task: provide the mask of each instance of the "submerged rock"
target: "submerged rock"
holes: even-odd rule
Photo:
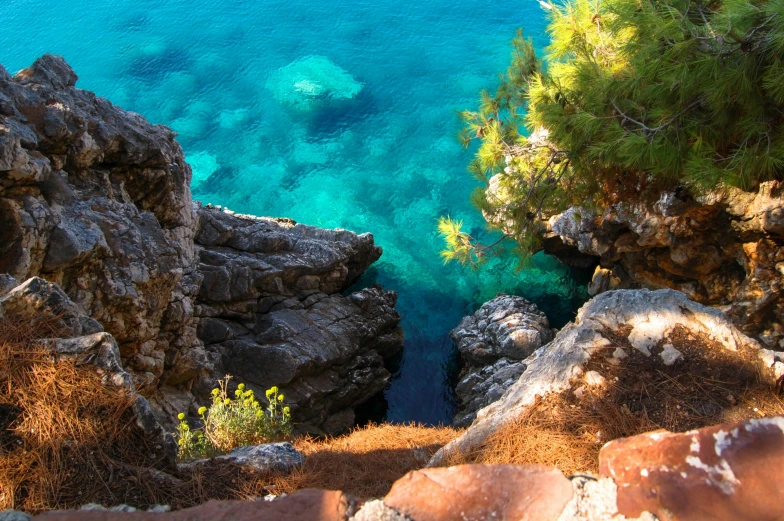
[[[364,84],[357,81],[347,72],[323,56],[309,56],[293,62],[273,73],[267,81],[266,86],[281,105],[288,107],[299,112],[311,112],[320,108],[331,102],[353,99],[362,89]]]
[[[508,388],[516,382],[525,369],[524,359],[553,338],[554,332],[550,329],[547,317],[532,303],[521,297],[505,295],[500,295],[481,306],[475,313],[464,318],[458,327],[451,331],[450,336],[455,342],[465,365],[455,390],[460,404],[453,424],[459,427],[467,426],[473,421],[478,410],[499,399]]]

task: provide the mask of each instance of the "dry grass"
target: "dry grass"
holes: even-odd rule
[[[556,466],[566,474],[598,470],[598,454],[602,445],[611,440],[660,429],[678,432],[726,422],[736,422],[751,418],[784,414],[784,400],[777,394],[775,382],[752,352],[730,352],[679,329],[671,338],[675,347],[685,355],[684,361],[672,367],[657,364],[632,349],[623,335],[617,336],[610,351],[623,346],[632,355],[620,362],[611,362],[606,353],[592,357],[585,370],[596,370],[608,379],[604,386],[584,390],[579,399],[574,393],[552,394],[540,399],[522,415],[509,423],[468,454],[452,454],[447,459],[447,464],[484,463],[543,464]]]
[[[44,322],[33,325],[1,321],[0,326],[0,406],[2,421],[0,464],[0,508],[21,508],[33,512],[84,503],[81,498],[89,498],[93,491],[106,490],[106,483],[101,483],[107,460],[132,448],[127,442],[133,438],[124,434],[130,399],[102,385],[96,374],[68,363],[59,363],[35,340],[55,334],[53,322]]]
[[[322,440],[302,438],[293,443],[308,456],[305,467],[285,478],[257,474],[236,467],[214,464],[196,468],[164,469],[159,462],[151,459],[145,438],[135,425],[130,408],[133,398],[104,385],[93,371],[53,357],[37,340],[57,336],[55,321],[33,325],[0,321],[0,510],[13,508],[35,513],[55,509],[73,508],[91,502],[109,505],[124,503],[143,508],[157,504],[167,504],[177,509],[201,504],[211,499],[243,499],[313,487],[344,490],[360,497],[384,496],[393,482],[410,470],[422,467],[436,450],[457,436],[458,432],[450,428],[428,428],[420,426],[371,426],[356,430],[347,436]]]
[[[320,440],[305,438],[294,441],[295,447],[306,455],[305,464],[300,470],[288,476],[273,479],[274,493],[291,492],[305,488],[338,489],[362,499],[384,497],[394,482],[410,471],[424,467],[432,455],[441,447],[458,436],[461,432],[450,427],[427,427],[420,425],[399,425],[381,424],[358,428],[344,436]]]

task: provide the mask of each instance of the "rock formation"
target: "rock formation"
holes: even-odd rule
[[[258,388],[279,384],[285,391],[296,420],[308,430],[342,431],[353,423],[353,407],[383,388],[389,377],[383,360],[403,346],[394,293],[371,287],[347,297],[340,294],[381,254],[371,235],[303,226],[286,219],[257,219],[193,203],[189,187],[192,174],[172,131],[121,109],[91,93],[74,88],[77,77],[61,57],[46,55],[13,78],[0,66],[0,272],[20,282],[37,276],[57,284],[82,315],[93,320],[81,326],[109,332],[118,344],[123,366],[133,377],[135,386],[149,398],[162,420],[194,405],[194,394],[204,398],[217,377],[231,371]]]
[[[656,372],[675,365],[675,370],[699,359],[717,360],[723,350],[751,358],[761,372],[768,372],[771,378],[784,376],[783,353],[762,349],[758,343],[741,332],[720,311],[691,301],[683,293],[671,290],[618,290],[604,293],[594,298],[581,308],[574,322],[559,331],[552,342],[543,346],[524,361],[526,368],[522,375],[499,400],[480,410],[475,421],[465,433],[439,451],[429,465],[441,465],[451,453],[468,453],[481,444],[504,425],[528,411],[540,400],[549,396],[570,393],[580,398],[593,387],[618,386],[618,380],[639,379],[639,374],[624,374],[625,367],[634,367],[628,370],[639,371],[640,364],[627,365],[631,359],[642,360],[642,368]],[[724,370],[731,372],[740,370],[727,363]],[[706,411],[705,417],[716,416],[713,412]]]
[[[697,302],[719,307],[747,334],[754,336],[772,348],[780,348],[784,343],[784,301],[782,295],[784,268],[784,186],[780,181],[761,183],[757,191],[749,192],[728,188],[693,199],[680,192],[663,192],[657,202],[624,202],[613,205],[600,214],[579,208],[572,208],[548,220],[544,248],[568,263],[583,265],[599,262],[590,289],[593,295],[611,289],[642,287],[654,289],[668,288],[680,290]]]
[[[499,399],[510,386],[516,382],[525,369],[525,365],[522,361],[543,345],[552,340],[554,333],[550,328],[548,319],[534,304],[521,297],[500,295],[481,306],[473,315],[465,317],[450,335],[457,345],[464,365],[456,389],[459,405],[454,424],[459,427],[468,426],[474,419],[478,410]]]
[[[310,56],[297,60],[273,73],[266,84],[266,88],[270,90],[277,101],[283,105],[299,112],[310,112],[323,107],[327,104],[352,99],[362,90],[363,84],[357,81],[347,72],[323,56]]]
[[[400,317],[394,310],[396,295],[379,287],[365,289],[346,297],[336,293],[347,287],[382,254],[370,234],[357,235],[343,230],[330,231],[296,224],[291,221],[238,216],[201,207],[197,212],[199,224],[197,236],[198,271],[204,276],[195,308],[199,336],[205,343],[212,358],[220,361],[217,373],[227,372],[248,383],[260,397],[269,386],[278,385],[293,406],[293,413],[301,428],[323,427],[329,433],[346,431],[354,422],[352,406],[366,400],[384,388],[390,376],[383,362],[402,347],[403,334],[398,325]]]

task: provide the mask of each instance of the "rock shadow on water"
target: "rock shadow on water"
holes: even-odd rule
[[[211,174],[205,179],[197,183],[192,189],[195,195],[208,194],[222,194],[233,193],[236,189],[236,183],[239,177],[240,171],[236,166],[225,166],[220,167]]]
[[[160,81],[169,73],[186,71],[191,67],[192,60],[187,52],[183,49],[176,47],[167,47],[153,53],[135,54],[126,65],[124,72],[129,75],[140,80],[151,83]]]

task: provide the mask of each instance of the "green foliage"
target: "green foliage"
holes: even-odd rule
[[[240,383],[234,394],[234,399],[229,398],[228,383],[231,376],[227,376],[212,392],[212,403],[209,408],[203,406],[197,411],[204,426],[198,429],[191,429],[185,418],[185,413],[178,414],[179,424],[175,436],[177,440],[181,459],[211,456],[228,452],[236,447],[273,442],[285,439],[291,435],[290,409],[283,404],[284,397],[276,386],[266,390],[267,407],[263,408],[255,397],[254,392]]]
[[[472,197],[492,226],[518,242],[524,250],[537,247],[534,237],[543,218],[574,203],[596,207],[667,187],[683,186],[694,193],[723,186],[753,187],[762,181],[784,178],[784,3],[780,0],[572,0],[551,8],[548,32],[552,41],[542,61],[538,60],[532,45],[519,31],[513,42],[512,62],[494,95],[482,91],[478,111],[461,112],[465,127],[460,136],[466,146],[478,140],[478,149],[469,169],[484,185],[479,196]],[[461,249],[484,248],[474,241],[469,245],[457,242]],[[455,259],[471,256],[462,250]],[[447,252],[456,243],[447,241]]]

